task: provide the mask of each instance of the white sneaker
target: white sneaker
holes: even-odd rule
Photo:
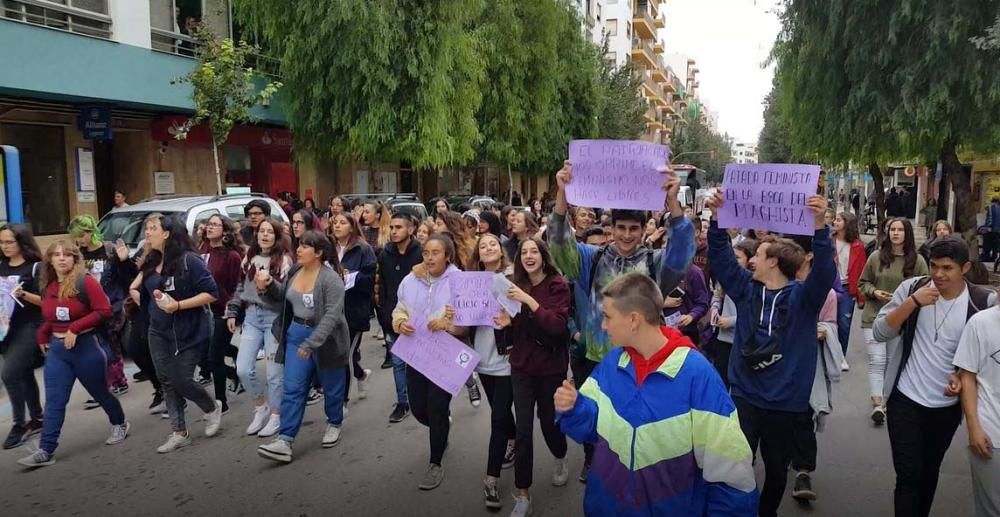
[[[569,475],[567,459],[565,458],[555,460],[553,473],[552,484],[558,487],[565,486],[567,483]]]
[[[255,407],[252,421],[246,430],[246,435],[254,435],[260,432],[267,422],[270,414],[270,407],[266,404]]]
[[[126,438],[130,429],[130,425],[127,421],[120,425],[113,425],[111,435],[106,441],[106,445],[114,445],[123,442]]]
[[[264,458],[284,463],[290,463],[292,460],[292,449],[290,443],[282,439],[278,438],[271,442],[257,447],[257,451],[258,455]]]
[[[259,361],[264,359],[265,355],[265,353],[263,349],[259,349],[256,355],[256,360]]]
[[[370,377],[372,371],[369,369],[365,369],[363,378],[358,380],[358,395],[359,399],[366,399],[368,392],[368,385]]]
[[[532,515],[532,507],[529,497],[514,495],[515,504],[510,516],[513,517],[526,517]]]
[[[344,407],[343,405],[342,413],[342,417],[345,419],[347,418],[348,414],[348,408],[345,403]]]
[[[266,425],[256,434],[260,437],[268,437],[273,436],[279,432],[280,426],[280,415],[271,414]]]
[[[341,428],[328,423],[322,439],[322,448],[331,448],[338,444],[341,436]]]
[[[192,442],[189,434],[179,435],[175,433],[171,433],[168,439],[164,444],[157,448],[157,452],[162,454],[169,453],[192,444]]]
[[[206,425],[205,430],[205,434],[207,437],[211,437],[217,434],[221,425],[222,413],[222,402],[217,400],[215,402],[216,409],[214,411],[205,414]]]
[[[845,359],[842,360],[842,364],[841,365],[842,371],[849,371],[850,369],[850,367],[848,363],[845,357]]]

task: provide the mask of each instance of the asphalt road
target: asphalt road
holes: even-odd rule
[[[24,448],[0,452],[0,508],[5,516],[103,516],[244,515],[267,516],[371,515],[488,515],[482,503],[481,481],[485,471],[490,412],[485,399],[481,408],[473,409],[464,393],[452,402],[453,423],[449,449],[444,458],[445,480],[437,490],[422,493],[416,487],[428,461],[428,433],[412,417],[396,425],[386,421],[394,400],[391,370],[380,370],[382,348],[367,336],[363,344],[365,365],[374,370],[369,398],[352,400],[341,443],[333,449],[319,448],[324,422],[321,405],[309,406],[291,465],[280,465],[258,458],[254,448],[264,440],[243,435],[253,406],[246,394],[232,400],[219,437],[203,438],[201,421],[193,423],[195,445],[171,454],[159,455],[154,450],[169,435],[168,421],[145,413],[152,392],[149,383],[134,384],[122,401],[133,429],[127,441],[117,446],[103,446],[110,427],[101,410],[83,411],[84,390],[78,384],[68,410],[55,466],[25,472],[15,461],[29,452]],[[836,388],[834,411],[819,439],[819,467],[812,480],[819,498],[809,506],[801,506],[788,495],[778,513],[789,516],[892,516],[893,473],[886,430],[870,425],[865,356],[856,317],[849,359],[852,368]],[[570,452],[571,482],[561,489],[550,485],[552,459],[536,431],[534,504],[536,515],[582,515],[583,485],[574,479],[582,463],[582,448],[573,445]],[[933,515],[952,517],[973,515],[965,428],[958,431],[943,465]],[[505,496],[513,487],[513,470],[504,470],[500,487]],[[5,411],[0,416],[0,430],[10,426],[8,405],[2,401]],[[506,516],[514,505],[507,495],[501,513]],[[189,409],[189,422],[201,417],[199,410]]]

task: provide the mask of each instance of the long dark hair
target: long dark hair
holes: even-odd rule
[[[299,241],[298,246],[305,246],[312,247],[315,251],[321,255],[323,261],[329,264],[332,269],[343,277],[344,272],[338,258],[337,253],[333,252],[333,246],[329,239],[319,231],[311,230],[307,230]]]
[[[886,236],[881,244],[879,254],[879,271],[885,270],[886,268],[890,267],[895,258],[892,249],[892,242],[888,235],[892,225],[897,222],[902,223],[904,230],[904,238],[903,249],[904,265],[903,270],[904,278],[908,278],[912,276],[915,268],[917,256],[913,226],[908,219],[896,217],[890,220],[886,227]]]
[[[221,224],[223,229],[222,244],[222,248],[238,252],[242,256],[244,249],[242,239],[237,231],[233,220],[226,216],[221,214],[214,214],[205,220],[206,225],[214,219],[218,219]],[[206,237],[202,244],[202,251],[210,250],[211,244]]]
[[[526,228],[524,237],[534,236],[539,229],[538,221],[532,212],[524,211],[518,211],[517,215],[523,215]],[[513,232],[513,228],[511,228],[511,236],[512,238],[516,237]]]
[[[290,240],[286,237],[283,223],[273,218],[266,218],[260,222],[254,234],[254,241],[249,247],[246,257],[246,264],[244,272],[247,276],[257,274],[253,267],[253,258],[258,255],[262,255],[263,251],[256,236],[260,230],[260,226],[266,223],[272,227],[275,235],[275,240],[273,245],[268,254],[270,258],[270,263],[269,272],[274,278],[281,279],[281,271],[285,258],[290,255]]]
[[[860,239],[860,233],[858,225],[858,220],[857,216],[850,212],[844,211],[836,215],[844,221],[843,240],[850,244]]]
[[[538,248],[543,261],[543,265],[542,269],[546,276],[558,275],[559,271],[554,264],[550,250],[543,240],[533,237],[529,237],[519,242],[517,252],[513,260],[514,264],[514,270],[510,280],[523,290],[528,291],[532,285],[529,277],[521,261],[522,250],[525,244],[529,242],[535,243]]]
[[[497,272],[503,272],[507,267],[509,263],[509,259],[498,235],[490,233],[483,233],[480,237],[471,257],[469,267],[469,271],[486,271],[485,265],[482,261],[479,250],[479,244],[482,243],[483,239],[492,239],[496,240],[499,247],[501,255],[499,268]]]
[[[480,221],[486,221],[489,227],[488,233],[498,236],[503,235],[503,228],[498,216],[489,210],[486,210],[479,213]]]
[[[21,224],[5,224],[0,227],[0,232],[6,230],[12,233],[20,249],[20,253],[22,257],[26,262],[31,263],[40,262],[42,259],[42,254],[38,245],[29,226]],[[7,263],[8,258],[0,254],[0,262]]]
[[[143,224],[144,227],[155,219],[164,231],[170,233],[164,244],[163,251],[151,249],[148,258],[143,261],[142,270],[144,277],[148,277],[155,272],[156,267],[162,263],[161,275],[166,277],[175,275],[179,271],[183,271],[184,267],[183,261],[188,253],[195,253],[195,246],[185,224],[176,215],[164,215],[160,213],[154,213],[147,216]]]
[[[293,213],[293,218],[296,214],[301,217],[304,223],[305,231],[312,231],[315,227],[315,215],[310,209],[301,209]],[[292,217],[290,223],[292,226],[292,230],[289,236],[291,241],[291,251],[294,252],[300,243],[294,234],[294,221]]]
[[[337,239],[333,232],[334,221],[336,217],[343,217],[347,220],[351,230],[351,235],[348,240],[347,249],[352,248],[355,244],[368,246],[368,244],[362,233],[361,227],[357,219],[349,211],[345,211],[330,218],[328,227],[330,240],[336,247]]]

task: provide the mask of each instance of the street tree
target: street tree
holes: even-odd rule
[[[1000,137],[1000,125],[994,115],[1000,111],[1000,69],[991,55],[977,51],[972,39],[982,34],[982,21],[996,17],[996,3],[973,0],[938,2],[931,0],[875,0],[853,1],[785,0],[782,16],[783,29],[773,50],[782,91],[781,104],[790,124],[794,153],[799,156],[816,154],[825,162],[840,163],[857,162],[870,164],[879,195],[882,191],[879,164],[891,160],[939,161],[956,197],[957,226],[972,246],[976,246],[976,215],[971,197],[970,179],[958,159],[958,149],[994,150]]]
[[[219,162],[219,148],[227,139],[233,127],[240,123],[259,120],[252,113],[253,108],[267,103],[282,85],[279,81],[260,84],[260,77],[249,63],[256,61],[260,50],[244,41],[235,42],[229,38],[220,39],[207,27],[201,24],[193,33],[197,45],[196,62],[194,69],[186,75],[170,82],[174,84],[190,84],[192,88],[191,96],[195,109],[194,115],[185,122],[177,133],[176,138],[184,140],[192,128],[207,121],[213,141],[213,155],[217,188],[217,194],[222,194],[222,172]]]
[[[374,2],[363,0],[299,0],[295,2],[275,2],[271,0],[235,0],[235,11],[246,27],[264,39],[280,61],[280,72],[289,92],[283,105],[298,147],[322,155],[366,161],[408,159],[416,169],[467,163],[475,157],[482,136],[475,117],[480,105],[484,67],[474,29],[484,7],[483,0],[442,0],[430,3],[417,0],[389,0]]]
[[[714,131],[701,120],[700,110],[701,106],[695,101],[682,115],[684,121],[676,121],[671,138],[671,150],[672,162],[677,163],[689,164],[705,171],[701,179],[710,182],[721,182],[724,174],[726,164],[731,161],[732,151],[728,138]]]
[[[794,163],[790,139],[788,121],[782,115],[778,96],[781,90],[775,85],[764,100],[764,124],[759,136],[757,152],[760,163]]]

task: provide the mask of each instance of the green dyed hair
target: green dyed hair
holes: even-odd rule
[[[90,215],[81,215],[72,219],[68,227],[68,233],[75,238],[82,236],[86,232],[92,232],[90,245],[100,245],[103,241],[103,237],[97,223],[97,219]]]

